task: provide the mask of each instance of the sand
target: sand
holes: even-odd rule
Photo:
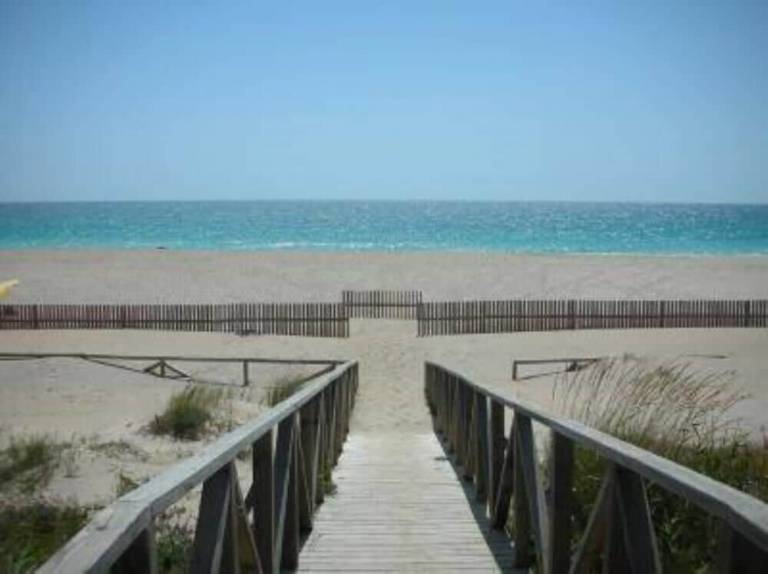
[[[571,255],[545,256],[484,253],[437,253],[215,252],[137,251],[61,251],[0,251],[0,280],[14,278],[22,280],[11,299],[17,302],[141,302],[338,301],[342,289],[421,289],[426,299],[523,298],[716,298],[768,297],[768,256],[724,257],[663,257]]]
[[[422,289],[426,299],[502,297],[768,297],[768,258],[561,256],[556,257],[479,254],[214,253],[64,252],[0,252],[0,279],[17,277],[22,281],[9,302],[115,302],[339,300],[342,288]],[[429,432],[430,424],[423,397],[423,361],[435,360],[499,391],[551,408],[552,375],[511,382],[511,359],[568,356],[615,356],[629,353],[661,360],[677,358],[705,371],[732,372],[736,387],[753,397],[741,405],[738,414],[757,441],[768,421],[768,330],[751,329],[592,331],[417,338],[415,321],[353,320],[350,339],[323,339],[292,337],[242,337],[221,334],[124,331],[0,331],[0,351],[34,351],[145,354],[166,354],[353,359],[359,360],[361,387],[351,429],[358,433]],[[74,465],[58,470],[45,495],[76,498],[80,503],[105,504],[112,498],[121,472],[139,480],[148,477],[211,441],[182,442],[148,436],[145,428],[170,394],[184,384],[66,359],[0,364],[0,439],[42,431],[76,444]],[[243,394],[234,386],[238,375],[224,368],[206,367],[205,376],[234,384],[229,408],[238,423],[263,411],[260,392],[282,373],[277,369],[254,373],[253,391]]]

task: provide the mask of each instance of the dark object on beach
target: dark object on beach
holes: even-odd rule
[[[156,246],[156,250],[167,250],[167,248],[168,247],[160,245],[162,246]]]

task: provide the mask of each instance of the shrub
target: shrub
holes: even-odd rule
[[[88,518],[88,510],[74,505],[54,505],[40,500],[19,506],[0,506],[0,574],[7,574],[32,571],[46,561],[61,546],[83,527]]]
[[[150,425],[150,431],[155,434],[167,434],[179,439],[196,440],[203,434],[209,422],[213,419],[214,411],[220,402],[222,395],[221,391],[198,385],[192,385],[171,396],[165,409],[161,414],[156,416]]]
[[[746,397],[734,389],[731,373],[699,373],[688,364],[674,361],[656,365],[642,360],[625,358],[602,361],[579,373],[559,378],[552,392],[556,407],[565,414],[609,434],[660,455],[768,502],[768,451],[751,443],[737,420],[730,416],[731,408]],[[719,524],[696,506],[650,483],[648,487],[648,496],[664,568],[670,572],[689,572],[706,571],[715,560]],[[606,464],[598,455],[578,447],[575,452],[574,487],[575,506],[574,525],[578,535],[585,529],[590,510],[599,489]]]

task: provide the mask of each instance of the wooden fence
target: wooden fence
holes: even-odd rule
[[[242,334],[338,337],[348,337],[349,326],[347,308],[339,303],[243,303],[239,304],[199,304],[105,305],[46,304],[0,305],[0,329],[142,329],[184,331],[226,332]]]
[[[581,329],[613,329],[715,327],[768,327],[768,300],[497,300],[476,301],[428,302],[418,306],[418,336]]]
[[[505,529],[511,505],[514,516],[514,538],[517,566],[526,568],[536,563],[541,573],[593,572],[595,559],[602,559],[605,572],[650,573],[661,571],[660,559],[646,493],[647,481],[686,500],[720,522],[721,541],[718,565],[721,572],[763,573],[768,560],[768,505],[746,494],[651,453],[571,420],[551,416],[521,401],[505,398],[441,366],[428,362],[425,366],[425,386],[435,430],[453,454],[466,479],[473,480],[477,499],[486,504],[494,528]],[[574,546],[572,527],[576,510],[573,494],[575,446],[594,452],[607,462],[607,471],[581,540]],[[545,490],[531,422],[539,423],[550,430],[552,459]],[[504,435],[505,409],[512,411],[510,435]]]
[[[413,319],[417,318],[417,309],[422,303],[422,291],[386,291],[382,290],[362,291],[354,291],[346,290],[342,292],[342,303],[348,308],[350,317],[361,318],[378,318]]]
[[[154,530],[155,518],[195,486],[203,483],[192,551],[191,573],[227,572],[253,572],[275,574],[282,568],[293,569],[297,566],[301,534],[311,530],[314,511],[324,496],[324,483],[337,461],[347,434],[358,383],[357,362],[335,366],[333,371],[318,377],[295,394],[253,421],[222,437],[197,455],[171,468],[125,495],[99,513],[39,570],[42,574],[72,572],[155,572],[157,563]],[[246,495],[242,494],[235,464],[238,453],[250,451],[253,465],[251,485]]]

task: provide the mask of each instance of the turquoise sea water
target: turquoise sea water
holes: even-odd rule
[[[276,201],[272,202],[192,202],[52,203],[0,204],[0,249],[100,248],[138,249],[157,248],[197,250],[318,250],[385,251],[431,250],[494,251],[543,253],[764,254],[768,254],[768,205],[726,205],[567,203]]]

